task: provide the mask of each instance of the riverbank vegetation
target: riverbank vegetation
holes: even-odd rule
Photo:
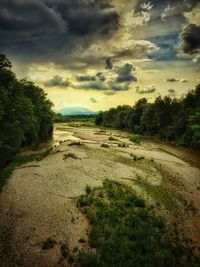
[[[54,113],[53,118],[53,122],[56,123],[66,123],[71,127],[94,127],[95,125],[95,115],[65,115],[58,113]]]
[[[4,167],[5,165],[13,160],[22,147],[32,146],[51,137],[53,129],[52,112],[51,110],[52,104],[46,97],[44,91],[33,83],[25,79],[19,81],[11,69],[12,65],[10,61],[4,55],[0,55],[0,126],[0,168]]]
[[[88,187],[86,189],[86,195],[82,195],[78,200],[78,206],[87,216],[91,224],[88,243],[91,249],[86,252],[83,251],[79,252],[79,259],[83,267],[97,266],[122,267],[142,266],[147,267],[166,267],[197,266],[190,251],[186,251],[179,246],[173,245],[168,241],[164,220],[154,214],[152,207],[148,207],[143,199],[137,196],[133,190],[126,186],[107,180],[103,184],[103,188],[92,189]]]
[[[100,125],[106,127],[110,127],[130,131],[136,134],[151,136],[154,136],[166,141],[172,142],[176,144],[200,149],[200,85],[198,85],[195,90],[190,91],[184,98],[178,99],[173,99],[167,96],[162,98],[160,96],[156,98],[154,103],[148,103],[147,99],[145,98],[140,99],[133,107],[129,106],[119,106],[116,108],[112,108],[108,111],[99,113],[96,117],[96,125]]]

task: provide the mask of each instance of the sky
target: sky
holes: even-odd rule
[[[151,103],[158,96],[182,97],[190,90],[200,83],[200,0],[80,0],[0,0],[0,53],[6,54],[13,64],[13,68],[19,79],[26,77],[44,89],[48,97],[54,104],[54,109],[58,110],[65,107],[85,107],[93,111],[105,110],[118,105],[133,105],[139,98],[146,97]]]

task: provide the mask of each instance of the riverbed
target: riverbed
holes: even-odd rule
[[[100,187],[106,178],[130,186],[139,195],[145,199],[148,204],[153,206],[155,211],[166,219],[168,231],[172,240],[178,240],[182,245],[190,248],[196,256],[200,255],[200,184],[199,151],[183,148],[149,139],[145,139],[139,144],[132,143],[129,139],[129,133],[115,130],[83,127],[71,127],[66,124],[55,124],[53,139],[40,146],[37,151],[53,146],[51,153],[40,162],[29,163],[16,169],[0,196],[0,212],[1,216],[0,225],[0,267],[17,266],[49,266],[75,266],[62,257],[60,250],[61,246],[66,245],[72,257],[75,248],[83,249],[87,244],[80,244],[78,239],[83,238],[87,240],[89,225],[87,220],[77,207],[76,203],[77,197],[84,193],[86,185],[93,187]],[[51,249],[43,250],[42,246],[48,239],[56,241]]]

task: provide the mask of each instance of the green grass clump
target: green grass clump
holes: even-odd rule
[[[69,250],[67,244],[62,244],[60,248],[60,252],[62,256],[62,257],[66,259],[69,255]]]
[[[107,144],[103,144],[105,143],[101,144],[101,147],[105,148],[109,148],[109,145]]]
[[[86,243],[86,240],[84,238],[80,238],[79,241],[79,243],[83,243],[81,244]]]
[[[91,193],[92,189],[89,185],[86,185],[86,192],[87,194]]]
[[[118,143],[118,147],[121,147],[125,148],[129,147],[128,144],[124,143]]]
[[[91,230],[89,236],[89,243],[90,247],[95,249],[93,253],[81,251],[79,254],[79,259],[81,266],[88,267],[145,267],[183,267],[196,266],[191,264],[191,259],[184,263],[182,260],[182,249],[177,248],[169,244],[166,237],[165,223],[162,218],[155,216],[151,208],[148,207],[143,199],[138,197],[129,187],[121,185],[117,183],[106,180],[103,184],[103,188],[99,189],[94,189],[86,195],[82,196],[78,199],[78,206],[87,216],[91,224]]]
[[[107,139],[110,141],[117,141],[117,139],[111,136]]]
[[[129,140],[137,144],[140,144],[142,140],[141,136],[136,134],[129,136]]]
[[[57,243],[54,239],[50,238],[49,238],[43,242],[42,243],[42,250],[45,250],[52,249]]]
[[[50,149],[46,151],[38,154],[29,155],[27,156],[23,156],[19,155],[15,156],[14,160],[4,168],[1,170],[0,171],[0,193],[3,187],[6,183],[9,178],[12,174],[15,168],[20,166],[29,162],[35,161],[38,162],[44,158],[50,153],[51,149]]]
[[[144,157],[143,156],[137,157],[136,155],[132,154],[130,154],[131,158],[132,156],[134,161],[139,161],[144,159]]]

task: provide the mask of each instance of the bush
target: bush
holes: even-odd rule
[[[101,147],[105,148],[109,148],[109,145],[107,144],[101,144]]]
[[[92,190],[90,186],[88,184],[86,187],[86,192],[87,194],[91,193]]]
[[[128,144],[124,143],[118,143],[118,147],[121,147],[125,148],[129,147]]]
[[[90,221],[91,225],[91,230],[89,236],[89,245],[97,251],[93,254],[82,252],[78,255],[81,266],[115,267],[130,267],[134,266],[155,267],[192,267],[192,260],[187,260],[188,257],[182,258],[182,249],[177,248],[170,244],[166,237],[166,232],[164,220],[159,217],[155,216],[151,208],[147,207],[144,200],[140,198],[129,188],[120,184],[106,180],[103,184],[103,188],[99,189],[94,189],[85,196],[79,198],[78,203],[82,202],[84,197],[84,201],[88,207],[82,206],[82,210],[86,215]]]
[[[135,143],[140,144],[142,139],[140,135],[133,134],[135,135],[131,135],[129,138],[129,140]]]
[[[117,141],[117,139],[111,136],[107,139],[110,141]]]
[[[53,119],[53,114],[51,110],[52,104],[49,100],[46,99],[46,95],[44,91],[33,83],[24,79],[19,81],[17,80],[15,75],[11,70],[12,65],[4,55],[0,55],[0,126],[0,168],[4,167],[7,163],[11,162],[22,147],[36,145],[40,142],[46,140],[52,136],[53,126],[52,117]]]

